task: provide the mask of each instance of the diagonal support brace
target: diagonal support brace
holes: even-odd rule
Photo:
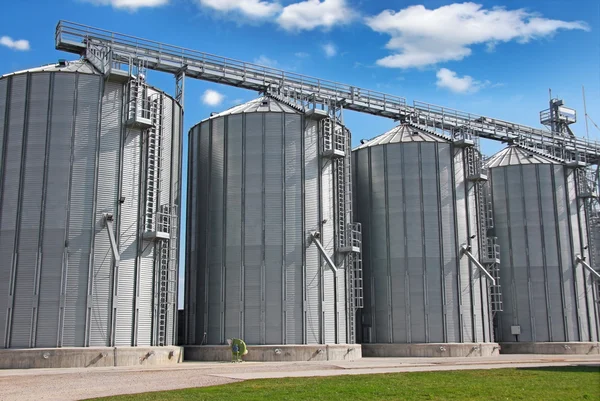
[[[112,213],[104,213],[103,215],[105,226],[107,230],[114,258],[116,263],[120,262],[120,253],[119,253],[113,229],[114,217]]]
[[[334,273],[334,275],[337,275],[338,268],[335,265],[331,259],[327,254],[323,246],[319,240],[320,234],[319,232],[311,232],[311,239],[315,244],[319,250],[329,266]]]
[[[477,267],[484,273],[489,281],[495,286],[496,282],[494,278],[481,264],[474,256],[470,251],[470,249],[468,245],[464,244],[461,247],[461,254],[465,254],[475,265]]]
[[[577,263],[581,263],[584,267],[592,273],[593,277],[597,279],[598,280],[600,280],[600,273],[599,273],[590,266],[580,254],[576,255],[576,259]]]

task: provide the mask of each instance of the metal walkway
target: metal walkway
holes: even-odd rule
[[[78,54],[96,60],[96,64],[106,75],[117,66],[143,63],[149,69],[175,74],[180,82],[183,73],[188,77],[264,92],[276,92],[283,96],[322,105],[336,104],[346,109],[423,125],[450,133],[465,132],[489,139],[515,143],[540,150],[568,160],[577,160],[593,164],[600,164],[600,143],[534,128],[496,119],[459,111],[416,101],[409,106],[404,98],[357,87],[230,59],[214,55],[61,20],[56,27],[55,43],[57,49]]]

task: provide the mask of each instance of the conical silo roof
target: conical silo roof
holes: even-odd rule
[[[488,168],[502,167],[506,166],[517,165],[540,164],[562,164],[561,160],[552,156],[544,154],[538,151],[529,149],[516,145],[512,145],[502,150],[489,158],[485,163]]]
[[[268,112],[281,113],[301,113],[301,111],[288,104],[268,96],[264,96],[236,106],[219,113],[214,114],[209,118],[216,118],[230,115],[246,113]],[[206,119],[202,121],[209,120]]]
[[[418,142],[438,142],[445,143],[449,142],[449,139],[443,136],[416,125],[405,123],[395,127],[389,131],[370,140],[362,144],[355,149],[356,150],[373,146],[380,145],[397,143]]]

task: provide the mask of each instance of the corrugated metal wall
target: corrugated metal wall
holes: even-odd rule
[[[320,157],[320,138],[318,122],[304,119],[300,113],[282,112],[247,112],[218,116],[202,122],[190,131],[190,165],[188,226],[190,230],[187,247],[188,262],[186,311],[188,344],[223,344],[228,338],[240,337],[250,344],[312,344],[346,342],[345,321],[336,316],[334,278],[315,246],[308,246],[309,231],[322,230],[324,247],[333,254],[334,246],[334,186],[332,165]],[[335,332],[338,319],[345,323],[341,331]],[[336,312],[345,314],[345,292],[341,308]],[[342,275],[341,282],[345,287],[345,280]]]
[[[586,246],[588,242],[587,226],[583,200],[577,197],[576,170],[567,168],[560,164],[546,164],[514,165],[491,168],[493,205],[496,231],[501,249],[501,281],[504,297],[504,311],[499,313],[499,341],[514,341],[518,339],[511,333],[511,326],[521,326],[518,341],[544,342],[549,341],[598,341],[597,305],[593,301],[593,285],[588,272],[574,262],[577,254],[588,257]]]
[[[355,213],[363,228],[363,252],[365,287],[365,307],[362,318],[363,340],[375,343],[491,342],[487,287],[485,279],[480,277],[466,257],[459,258],[459,244],[468,242],[470,235],[478,233],[478,219],[474,183],[467,181],[464,167],[463,150],[438,140],[434,142],[413,141],[366,146],[354,151],[355,186],[356,198]],[[477,241],[472,242],[472,252],[478,256]]]
[[[71,346],[154,345],[152,311],[154,300],[154,257],[152,244],[146,241],[140,243],[141,181],[144,174],[140,131],[123,127],[124,84],[104,79],[97,74],[61,71],[34,71],[0,78],[0,249],[0,333],[3,347],[17,348]],[[162,204],[177,204],[179,200],[181,107],[170,98],[163,95],[166,106],[164,137],[165,189]],[[116,270],[108,235],[103,220],[103,213],[114,213],[117,227],[115,232],[122,256],[122,264]],[[169,342],[173,344],[175,317],[170,315]],[[125,196],[125,202],[119,207],[118,199]]]

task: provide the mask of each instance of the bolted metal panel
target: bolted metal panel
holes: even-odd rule
[[[265,165],[264,174],[264,220],[265,224],[264,239],[264,298],[262,302],[265,316],[265,335],[263,341],[267,344],[283,344],[283,297],[282,286],[283,246],[283,193],[282,189],[283,177],[283,158],[282,149],[283,115],[272,113],[265,114],[264,161]]]
[[[121,252],[121,260],[117,272],[117,307],[115,323],[115,346],[133,346],[133,323],[134,315],[135,283],[137,264],[139,230],[141,226],[139,222],[140,211],[141,179],[142,166],[140,164],[142,159],[141,140],[141,132],[137,129],[126,128],[123,149],[123,182],[121,194],[126,200],[121,206],[119,229],[119,248]]]
[[[438,168],[437,161],[438,145],[421,143],[421,176],[423,211],[424,245],[424,256],[423,265],[426,266],[424,289],[426,327],[425,342],[444,342],[443,311],[441,273],[442,269],[441,261],[442,245],[440,238],[441,226],[444,222],[440,222],[439,213],[440,203],[439,196],[440,186],[437,173]]]
[[[208,308],[208,340],[210,344],[217,344],[225,342],[221,332],[223,315],[222,307],[224,283],[223,282],[223,260],[222,256],[223,240],[223,189],[225,126],[225,118],[218,118],[211,121],[211,164],[209,180],[210,190],[208,201],[207,263],[209,271],[208,281],[209,285]]]
[[[284,164],[285,168],[284,185],[284,194],[285,202],[284,206],[285,278],[284,294],[285,300],[285,344],[303,344],[303,331],[303,291],[304,287],[303,280],[303,256],[304,250],[303,239],[305,235],[303,228],[303,216],[302,197],[303,189],[302,144],[303,122],[300,115],[292,114],[284,114]]]
[[[242,220],[243,162],[243,116],[239,114],[227,117],[226,180],[226,189],[225,208],[226,212],[225,239],[225,338],[242,338],[242,310],[243,306],[242,277]]]
[[[23,149],[24,153],[22,159],[24,169],[22,173],[20,203],[20,221],[18,222],[16,279],[14,289],[14,304],[12,316],[10,347],[29,347],[33,339],[33,322],[36,311],[34,301],[37,294],[36,284],[38,263],[39,222],[42,204],[42,198],[47,127],[50,74],[37,74],[30,77],[26,116],[26,124],[22,133],[25,143]]]
[[[319,141],[317,123],[311,119],[307,124],[304,136],[304,181],[305,233],[319,230],[319,216],[320,194],[319,187],[320,181],[319,158]],[[316,246],[310,246],[305,252],[306,274],[306,285],[305,289],[306,295],[306,343],[311,344],[317,344],[322,342],[321,334],[321,320],[320,289],[322,272],[320,266],[321,257]]]
[[[0,296],[3,303],[0,318],[6,331],[2,333],[6,346],[10,346],[10,328],[13,303],[15,275],[15,268],[17,261],[17,255],[15,255],[15,243],[17,232],[17,219],[19,208],[19,201],[24,123],[25,125],[27,75],[12,77],[8,100],[9,113],[5,123],[8,129],[6,130],[2,184],[0,226],[0,260],[2,260],[2,283],[0,289]]]
[[[64,295],[62,284],[64,279],[63,272],[66,267],[66,237],[69,187],[71,163],[73,127],[74,121],[74,110],[76,87],[76,75],[56,73],[54,77],[52,89],[49,144],[47,165],[46,169],[47,181],[46,197],[42,222],[43,226],[41,250],[42,250],[39,298],[39,306],[37,324],[36,347],[55,347],[59,345],[58,337],[60,316],[62,315],[62,300]]]
[[[188,140],[188,182],[187,201],[186,260],[188,262],[185,271],[185,302],[184,309],[187,313],[185,315],[185,325],[186,329],[185,344],[193,344],[196,336],[196,321],[198,317],[196,306],[197,283],[199,267],[198,258],[198,232],[197,225],[199,220],[197,203],[199,198],[197,189],[198,183],[199,157],[198,153],[199,135],[198,129],[189,131]]]
[[[264,220],[263,193],[263,142],[264,138],[263,131],[263,114],[254,113],[245,115],[245,160],[244,171],[245,185],[244,189],[245,203],[244,214],[245,218],[244,233],[244,340],[251,344],[261,344],[261,327],[264,317],[261,310],[263,291],[262,283],[263,251]]]
[[[102,101],[98,170],[102,172],[97,178],[97,204],[94,224],[96,233],[94,245],[94,256],[91,318],[90,325],[90,346],[111,346],[110,325],[112,307],[113,257],[109,237],[104,225],[103,213],[115,213],[119,178],[119,163],[121,143],[121,126],[123,99],[123,85],[108,81],[105,86]]]
[[[466,179],[465,162],[463,156],[463,151],[457,148],[453,149],[454,155],[454,175],[455,185],[456,219],[457,223],[456,230],[456,236],[459,246],[467,242],[469,235],[469,216],[468,218],[469,205],[467,193],[467,189],[469,184]],[[465,256],[459,260],[459,269],[458,280],[459,296],[461,308],[461,342],[471,342],[475,341],[473,333],[473,303],[471,291],[472,286],[471,273],[473,269],[469,260]]]

